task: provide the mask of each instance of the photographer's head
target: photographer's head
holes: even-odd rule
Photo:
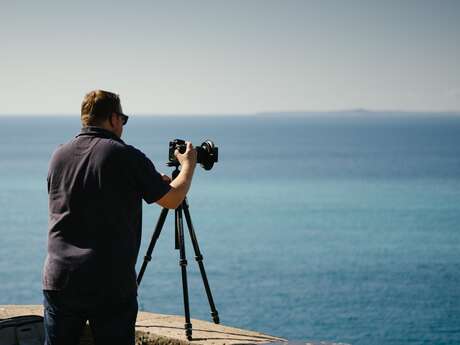
[[[83,127],[94,126],[106,129],[114,133],[119,137],[121,137],[123,131],[123,127],[126,123],[128,119],[127,115],[123,114],[120,101],[119,96],[110,92],[102,90],[95,90],[86,94],[81,105],[81,119]]]

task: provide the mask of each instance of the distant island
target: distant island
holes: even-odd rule
[[[352,117],[356,116],[363,117],[385,117],[392,116],[396,117],[401,116],[418,116],[429,117],[438,116],[456,117],[460,116],[460,111],[413,111],[391,110],[371,110],[363,108],[355,108],[357,109],[321,111],[304,111],[300,110],[292,111],[269,111],[256,113],[256,116],[275,117],[285,116],[302,117],[316,117],[320,116],[335,117]]]

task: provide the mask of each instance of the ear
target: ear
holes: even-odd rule
[[[116,114],[114,113],[112,113],[108,119],[109,119],[110,126],[113,127],[114,127],[113,121],[112,121],[114,114],[116,117]]]

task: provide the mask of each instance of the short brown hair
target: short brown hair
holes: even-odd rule
[[[116,113],[121,112],[121,107],[120,100],[118,95],[108,91],[100,90],[95,90],[86,94],[82,102],[81,107],[81,122],[84,127],[89,126],[96,125],[100,125],[104,121],[111,116],[112,113]]]

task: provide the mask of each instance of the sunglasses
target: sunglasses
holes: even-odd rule
[[[123,122],[123,126],[126,125],[127,121],[128,123],[129,116],[126,115],[121,113],[117,113],[117,115],[121,117]]]

